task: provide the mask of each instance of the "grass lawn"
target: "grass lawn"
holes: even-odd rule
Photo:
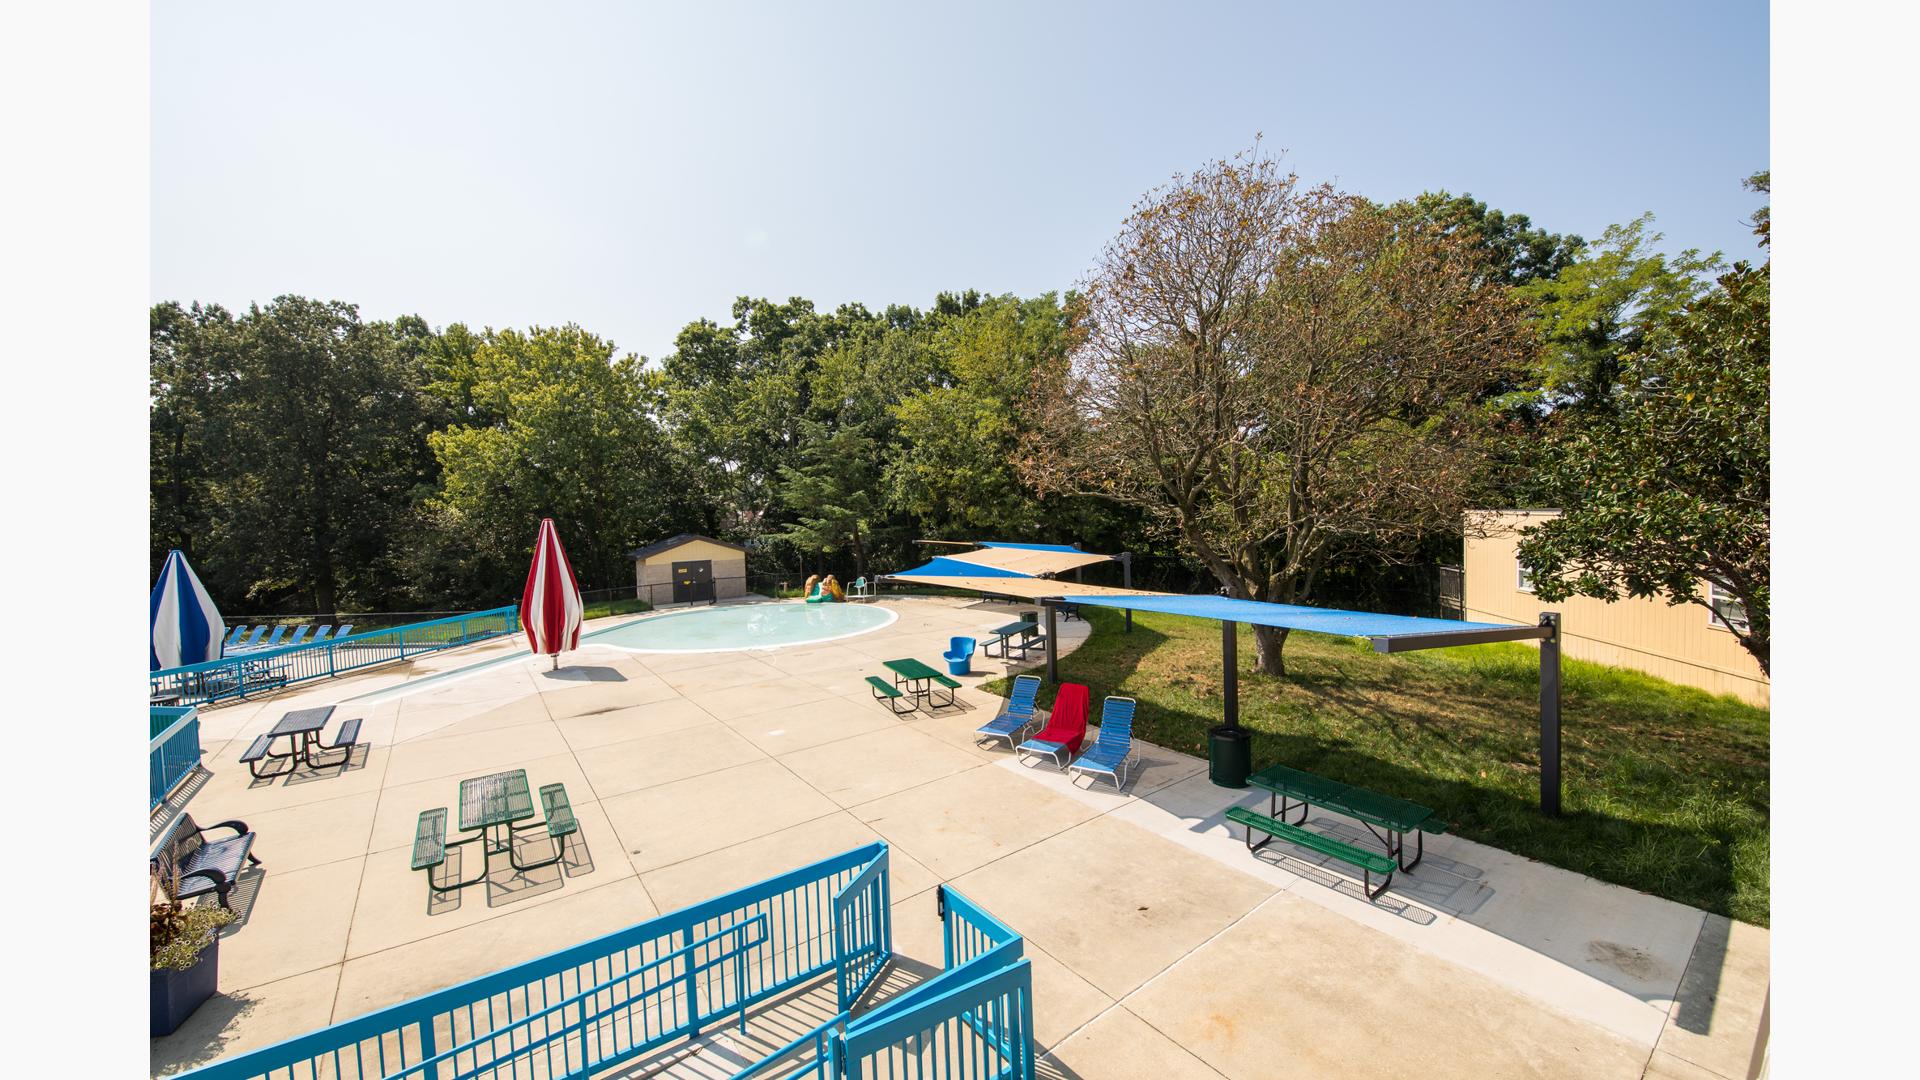
[[[651,605],[646,601],[635,598],[593,602],[583,605],[583,619],[594,619],[617,615],[651,610]]]
[[[1254,674],[1253,634],[1244,626],[1240,634],[1240,723],[1251,731],[1254,769],[1280,763],[1431,806],[1456,834],[1578,872],[1763,926],[1769,923],[1769,711],[1634,672],[1575,660],[1563,661],[1563,817],[1551,820],[1538,814],[1538,653],[1524,644],[1498,644],[1389,656],[1372,653],[1366,641],[1295,632],[1286,641],[1287,679]],[[1114,692],[1139,699],[1135,734],[1154,744],[1205,757],[1206,731],[1222,718],[1220,630],[1214,621],[1140,612],[1126,635],[1118,611],[1084,607],[1096,632],[1059,663],[1061,680],[1088,684],[1095,699]]]

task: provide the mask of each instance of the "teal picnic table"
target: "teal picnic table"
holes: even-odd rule
[[[546,823],[537,821],[524,825],[518,824],[535,816],[534,802],[526,773],[523,768],[462,780],[459,791],[459,826],[462,831],[477,834],[461,844],[476,839],[482,840],[483,859],[504,852],[515,870],[523,872],[554,864],[559,858],[528,864],[519,863],[513,840],[513,833],[546,827]]]
[[[1270,791],[1269,816],[1283,823],[1294,802],[1301,806],[1300,825],[1306,821],[1308,806],[1317,806],[1359,820],[1406,872],[1419,864],[1424,854],[1424,836],[1426,832],[1444,833],[1444,824],[1434,817],[1434,811],[1427,807],[1276,764],[1248,778],[1251,786]],[[1409,863],[1404,858],[1404,838],[1409,833],[1416,835],[1416,857]]]
[[[1023,658],[1029,650],[1044,643],[1044,636],[1038,633],[1038,623],[1032,620],[1022,620],[996,628],[989,632],[989,639],[981,644],[981,650],[990,658],[995,656],[993,648],[997,644],[999,648],[999,658],[1006,659],[1010,657],[1010,650],[1018,649]],[[1019,634],[1020,639],[1017,643],[1010,639]]]
[[[914,658],[902,658],[884,661],[884,666],[894,673],[894,686],[900,686],[904,681],[908,693],[926,700],[930,708],[939,704],[932,699],[933,685],[937,683],[949,689],[949,701],[944,704],[951,705],[956,703],[954,692],[959,684],[938,670]]]

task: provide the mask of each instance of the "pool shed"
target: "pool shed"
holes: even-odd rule
[[[697,534],[683,533],[630,552],[635,564],[637,597],[657,607],[671,604],[707,602],[744,596],[746,592],[746,550],[743,546]]]

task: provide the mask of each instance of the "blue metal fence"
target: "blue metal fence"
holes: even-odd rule
[[[200,761],[199,724],[197,709],[192,707],[166,707],[150,706],[150,810],[165,800]]]
[[[839,1014],[734,1075],[831,1080],[900,1076],[1033,1080],[1031,972],[1018,935],[955,891],[940,890],[947,967],[930,981],[854,1017],[850,1011],[892,957],[888,845],[877,842],[524,964],[184,1074],[199,1080],[393,1080],[416,1077],[437,1080],[555,1080],[593,1075],[723,1023],[737,1022],[744,1033],[749,1008],[832,971]]]
[[[494,609],[314,642],[239,653],[208,662],[151,672],[150,691],[154,700],[183,705],[207,703],[269,690],[512,633],[518,623],[518,604]]]
[[[748,1007],[827,973],[866,962],[849,951],[835,917],[855,881],[862,890],[886,881],[887,847],[877,842],[556,953],[265,1048],[214,1063],[188,1074],[201,1080],[431,1078],[438,1080],[552,1078],[590,1075],[734,1017],[744,1027]],[[887,907],[861,908],[860,939],[886,941]]]

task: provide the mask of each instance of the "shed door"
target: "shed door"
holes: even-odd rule
[[[680,603],[699,601],[713,601],[715,597],[710,559],[700,561],[678,562],[673,563],[673,602]]]

